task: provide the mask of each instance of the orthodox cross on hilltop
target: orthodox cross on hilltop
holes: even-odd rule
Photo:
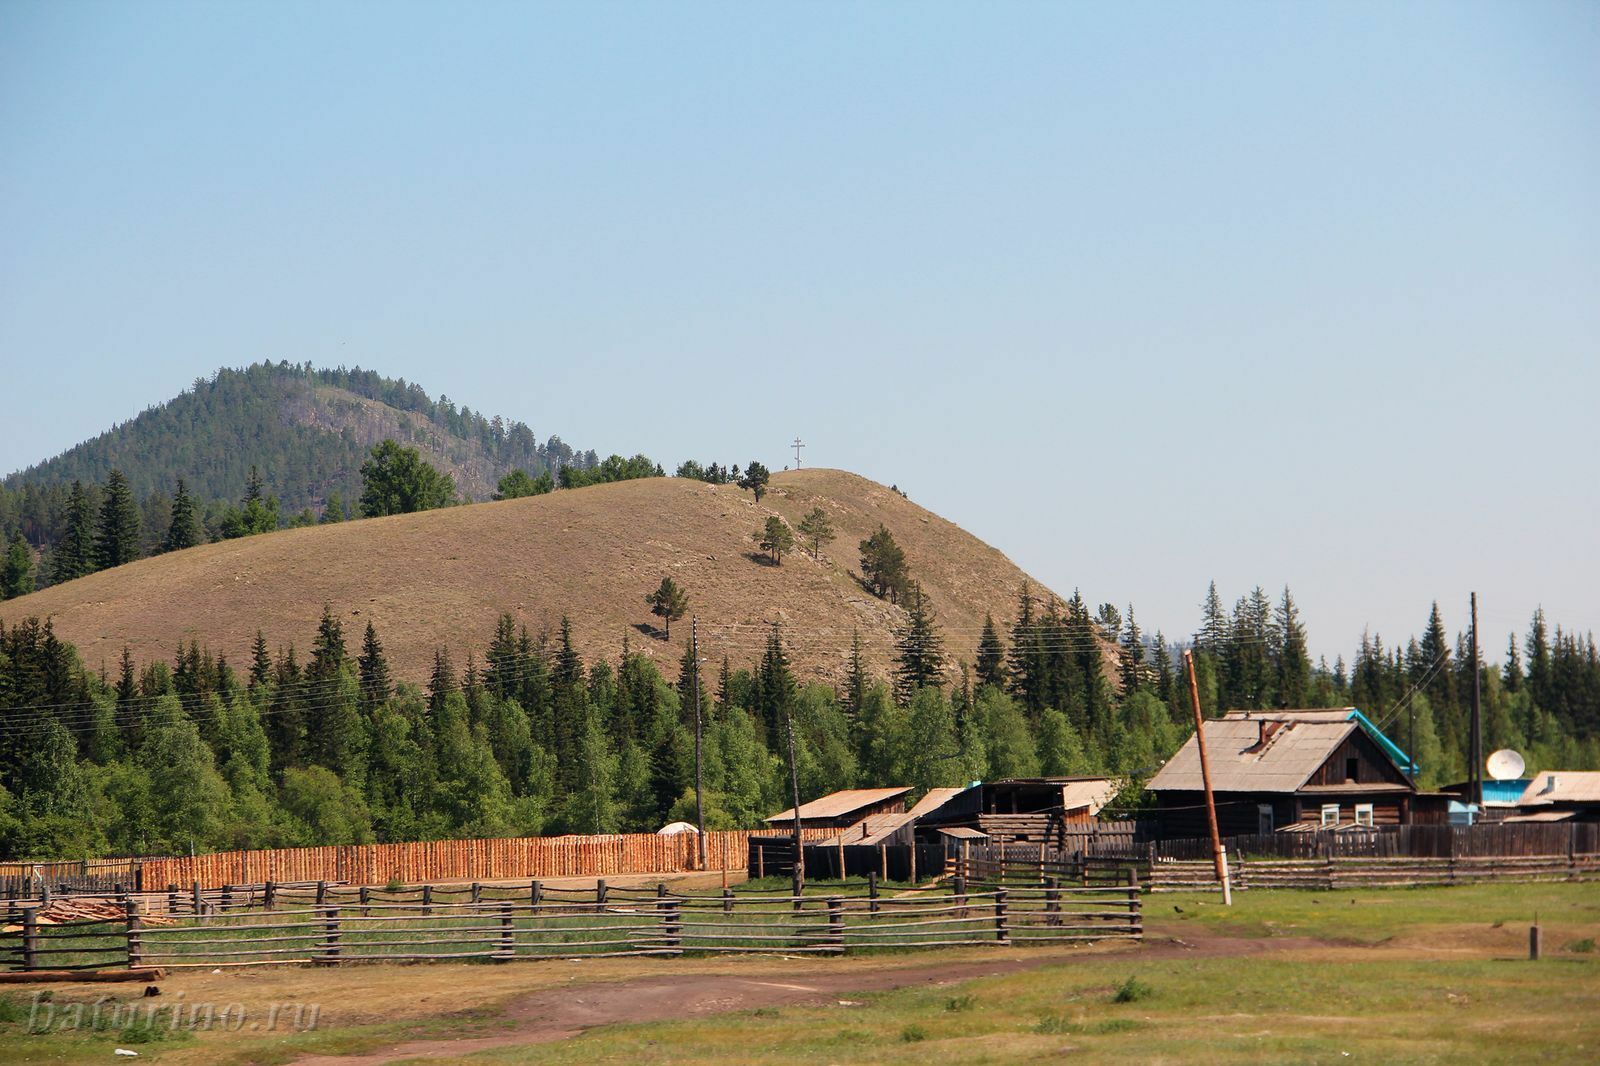
[[[799,469],[801,465],[801,449],[806,446],[797,435],[791,446],[795,450],[796,458],[795,469]]]

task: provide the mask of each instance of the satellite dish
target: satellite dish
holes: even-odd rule
[[[1525,769],[1525,761],[1519,753],[1511,749],[1501,749],[1492,753],[1487,759],[1486,768],[1491,777],[1498,781],[1513,780],[1521,777]]]

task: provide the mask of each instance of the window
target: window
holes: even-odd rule
[[[1358,757],[1351,757],[1346,759],[1345,776],[1345,781],[1358,781],[1360,761]]]
[[[1367,803],[1365,804],[1357,804],[1355,807],[1355,824],[1365,826],[1375,826],[1374,813],[1373,804]]]
[[[1336,804],[1326,804],[1321,806],[1321,826],[1326,827],[1335,825],[1339,822],[1340,807]]]

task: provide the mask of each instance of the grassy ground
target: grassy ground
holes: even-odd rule
[[[586,987],[643,976],[679,980],[685,988],[729,974],[795,982],[858,979],[867,987],[887,967],[919,966],[931,974],[955,962],[1028,956],[1029,952],[974,949],[843,959],[602,960],[505,966],[382,966],[330,971],[301,968],[188,975],[163,982],[163,1001],[206,1002],[322,1002],[318,1032],[150,1032],[165,1039],[142,1044],[85,1032],[25,1035],[30,992],[11,992],[0,1012],[0,1061],[105,1061],[114,1045],[169,1062],[286,1062],[305,1052],[344,1053],[427,1037],[501,1034],[509,1042],[460,1061],[578,1063],[1006,1062],[1067,1054],[1142,1062],[1400,1062],[1595,1061],[1600,1058],[1600,889],[1592,885],[1487,885],[1465,887],[1326,893],[1270,890],[1241,893],[1231,911],[1200,895],[1148,897],[1147,946],[1132,951],[1051,949],[1052,964],[1033,970],[653,1023],[603,1025],[573,1039],[533,1046],[516,1043],[518,999],[537,989]],[[78,986],[56,990],[56,1010],[109,994],[107,989]],[[1546,959],[1526,961],[1528,926],[1536,911],[1544,931]],[[125,1000],[138,990],[120,989],[111,994]]]

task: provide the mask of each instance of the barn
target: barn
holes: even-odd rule
[[[1270,711],[1234,711],[1203,723],[1219,830],[1224,836],[1409,824],[1418,819],[1418,792],[1407,774],[1415,770],[1409,758],[1356,708]],[[1154,795],[1156,830],[1165,839],[1206,836],[1208,829],[1198,743],[1193,736],[1145,786]]]

